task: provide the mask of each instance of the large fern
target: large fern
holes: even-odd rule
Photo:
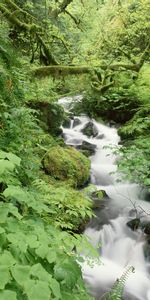
[[[125,283],[128,277],[131,272],[134,272],[134,266],[133,268],[132,266],[125,270],[125,271],[120,278],[121,279],[117,279],[114,284],[110,292],[109,292],[102,296],[103,297],[99,299],[102,300],[122,300],[123,298],[123,294]]]

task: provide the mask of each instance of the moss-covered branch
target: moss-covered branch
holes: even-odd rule
[[[92,69],[90,67],[84,66],[73,66],[55,65],[53,66],[41,67],[34,70],[34,75],[38,77],[43,77],[50,76],[50,75],[55,77],[71,75],[77,75],[81,74],[90,73]]]
[[[29,17],[33,19],[34,19],[36,18],[21,8],[12,1],[10,0],[4,0],[5,4],[7,4],[7,8],[14,11],[18,11],[23,13],[23,14],[28,16]]]
[[[13,25],[14,25],[19,28],[23,30],[24,31],[30,31],[31,29],[31,25],[25,24],[27,23],[22,22],[18,19],[19,18],[14,15],[16,14],[14,14],[9,10],[2,4],[0,4],[0,10],[5,18]]]
[[[76,66],[54,65],[43,67],[38,68],[33,71],[35,76],[39,77],[54,76],[54,77],[59,76],[76,75],[86,73],[91,73],[92,71],[97,72],[98,69],[115,71],[119,71],[130,70],[135,72],[139,72],[142,65],[141,61],[140,63],[134,64],[129,64],[121,63],[109,65],[110,66],[105,65],[93,66],[94,67],[88,66]]]
[[[139,71],[141,69],[146,59],[149,55],[150,45],[150,41],[147,46],[141,56],[139,63],[137,64]]]
[[[51,64],[55,65],[58,64],[58,63],[52,54],[50,50],[46,44],[44,40],[44,31],[42,27],[35,24],[32,19],[32,15],[23,10],[12,1],[10,0],[4,0],[5,4],[0,4],[0,10],[2,13],[3,17],[16,28],[16,30],[26,32],[30,35],[33,34],[36,38],[36,42],[40,45],[39,50],[40,48],[40,58],[42,57],[41,61],[47,65]],[[23,14],[25,17],[24,19],[22,16]]]

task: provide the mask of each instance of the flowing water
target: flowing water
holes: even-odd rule
[[[94,247],[99,247],[100,257],[100,264],[96,262],[91,266],[85,261],[82,266],[83,277],[86,283],[89,287],[91,293],[96,299],[100,299],[106,292],[110,290],[114,283],[123,273],[129,266],[133,266],[135,269],[134,273],[130,274],[126,282],[124,292],[124,299],[135,300],[150,300],[150,264],[144,255],[144,251],[146,243],[145,235],[140,229],[133,231],[125,224],[139,215],[142,220],[148,220],[149,216],[145,212],[150,213],[150,203],[144,201],[144,192],[138,185],[120,181],[121,175],[117,172],[116,157],[113,152],[112,147],[118,145],[120,139],[117,133],[117,129],[112,127],[106,126],[88,118],[87,116],[76,117],[79,122],[74,122],[75,118],[70,123],[70,128],[63,128],[63,133],[66,144],[71,145],[76,147],[85,141],[96,146],[95,154],[91,158],[91,182],[95,185],[98,190],[104,190],[108,197],[106,201],[107,205],[102,209],[97,209],[96,213],[97,217],[91,220],[84,233],[87,236]],[[95,137],[88,137],[82,133],[82,129],[91,121],[97,133]],[[59,101],[66,107],[67,103],[66,98]]]

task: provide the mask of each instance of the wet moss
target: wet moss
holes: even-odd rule
[[[48,174],[58,180],[67,181],[68,181],[70,185],[76,187],[80,187],[84,185],[88,180],[90,175],[90,163],[89,159],[75,149],[71,147],[68,147],[64,148],[59,146],[55,146],[50,149],[45,156],[43,163],[45,169],[47,173]]]

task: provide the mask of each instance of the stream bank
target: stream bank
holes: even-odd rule
[[[120,141],[116,128],[103,125],[85,116],[73,117],[68,127],[63,129],[63,134],[66,144],[80,149],[82,145],[90,145],[94,151],[91,156],[91,183],[99,190],[105,191],[108,197],[106,206],[102,209],[96,209],[96,214],[97,218],[93,218],[89,223],[84,233],[89,239],[93,246],[98,248],[100,254],[101,264],[95,263],[92,267],[85,261],[82,266],[82,273],[86,283],[90,289],[91,294],[97,299],[101,299],[111,288],[116,280],[121,277],[127,267],[133,266],[135,270],[134,273],[130,274],[125,284],[124,293],[124,299],[129,300],[150,300],[150,262],[145,256],[144,250],[147,245],[146,234],[140,229],[133,231],[127,224],[138,216],[142,222],[150,223],[150,218],[145,212],[150,212],[150,204],[145,201],[145,194],[141,188],[136,184],[122,181],[121,176],[117,171],[116,157],[113,152],[112,147],[117,146]],[[67,99],[62,99],[58,102],[64,106],[67,104]],[[70,103],[71,106],[71,98]]]

